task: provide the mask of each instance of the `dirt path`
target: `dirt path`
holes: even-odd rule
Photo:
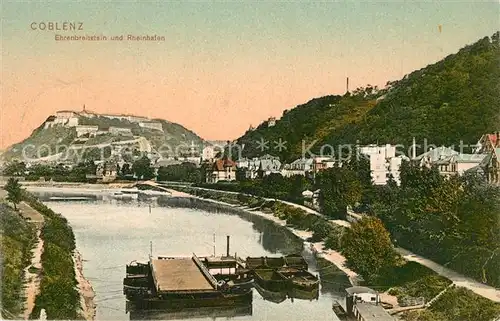
[[[433,261],[423,257],[401,248],[395,248],[406,260],[416,262],[427,267],[431,269],[440,275],[445,277],[449,279],[457,286],[464,287],[483,297],[498,303],[500,303],[500,290],[494,288],[485,284],[483,284],[472,279],[462,275],[439,264]]]
[[[40,236],[44,220],[43,216],[32,208],[27,203],[22,202],[19,206],[19,210],[24,219],[35,225],[37,229],[36,234],[36,243],[34,249],[32,249],[32,253],[31,264],[24,269],[25,297],[25,308],[23,315],[24,320],[28,319],[35,305],[35,300],[40,291],[41,273],[42,269],[41,258],[44,243]],[[30,267],[36,268],[33,272],[29,271]]]

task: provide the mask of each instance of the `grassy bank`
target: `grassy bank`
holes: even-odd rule
[[[0,219],[1,259],[2,275],[1,292],[1,297],[2,317],[10,319],[18,319],[24,308],[23,304],[24,300],[23,280],[24,276],[23,270],[28,267],[31,261],[31,249],[33,248],[36,238],[36,228],[26,221],[16,212],[0,200]]]
[[[47,207],[31,194],[25,192],[24,199],[30,206],[42,214],[45,219],[45,223],[41,233],[41,237],[44,242],[44,249],[41,257],[43,269],[42,278],[40,286],[40,293],[37,297],[35,303],[35,307],[30,318],[39,318],[41,309],[45,309],[48,319],[81,319],[80,308],[79,294],[76,288],[77,286],[72,255],[75,248],[75,240],[73,232],[66,219],[59,214],[54,213],[51,209]]]
[[[431,305],[429,309],[422,311],[414,311],[406,313],[401,318],[406,321],[488,321],[499,320],[500,316],[500,304],[497,304],[478,295],[467,289],[461,288],[454,288],[449,290]]]

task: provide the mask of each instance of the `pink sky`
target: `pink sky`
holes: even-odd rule
[[[319,96],[345,93],[346,75],[350,77],[351,89],[368,84],[383,86],[387,81],[400,79],[405,74],[437,61],[482,37],[492,35],[497,27],[498,9],[490,4],[457,4],[425,3],[411,4],[368,3],[292,4],[263,3],[259,5],[234,4],[170,3],[141,6],[131,3],[100,5],[81,2],[68,5],[60,2],[40,5],[6,1],[2,6],[2,67],[0,125],[0,148],[4,148],[25,138],[51,114],[64,109],[80,110],[84,103],[88,109],[100,113],[127,113],[160,118],[179,123],[206,139],[234,139],[271,116],[280,117],[283,111]],[[85,32],[69,32],[60,34],[156,34],[165,36],[167,41],[158,43],[136,42],[55,42],[54,32],[30,30],[32,21],[84,21]],[[437,31],[441,23],[443,32]]]

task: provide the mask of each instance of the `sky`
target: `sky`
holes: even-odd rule
[[[179,123],[208,140],[234,139],[242,135],[251,125],[256,126],[271,116],[280,117],[283,111],[320,96],[345,93],[347,76],[351,89],[368,84],[384,87],[387,81],[400,79],[406,74],[435,62],[486,36],[491,36],[499,27],[500,2],[412,1],[366,1],[308,2],[242,1],[238,2],[114,1],[53,1],[35,2],[2,0],[0,5],[1,29],[1,45],[0,150],[24,139],[50,115],[59,110],[81,110],[84,103],[88,110],[100,113],[125,113],[165,119]],[[55,36],[107,36],[109,41],[56,41]],[[165,41],[145,41],[109,40],[112,36],[163,36]],[[83,30],[39,30],[50,22],[62,28],[63,22],[74,22],[77,28],[82,24]]]

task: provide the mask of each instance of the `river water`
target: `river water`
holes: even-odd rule
[[[318,299],[311,300],[287,299],[279,304],[265,300],[254,288],[252,307],[241,311],[216,311],[196,310],[180,313],[157,316],[130,315],[126,310],[126,302],[123,292],[122,282],[125,275],[125,265],[134,260],[147,262],[152,245],[153,256],[190,256],[194,251],[198,256],[213,255],[215,235],[215,251],[218,256],[226,253],[226,235],[230,235],[230,252],[244,258],[248,256],[269,256],[302,252],[310,261],[310,270],[315,272],[315,259],[304,249],[301,241],[285,228],[277,225],[261,217],[249,214],[238,214],[221,211],[215,212],[206,210],[160,206],[154,199],[132,200],[114,200],[98,197],[85,201],[50,201],[50,196],[64,196],[63,193],[45,193],[35,192],[50,208],[66,217],[71,225],[75,234],[77,247],[83,258],[84,275],[91,283],[95,292],[95,302],[97,306],[97,320],[126,320],[140,318],[167,319],[230,320],[338,320],[332,311],[332,302],[336,300],[343,301],[342,295],[345,276],[339,275],[338,283],[323,284]]]

